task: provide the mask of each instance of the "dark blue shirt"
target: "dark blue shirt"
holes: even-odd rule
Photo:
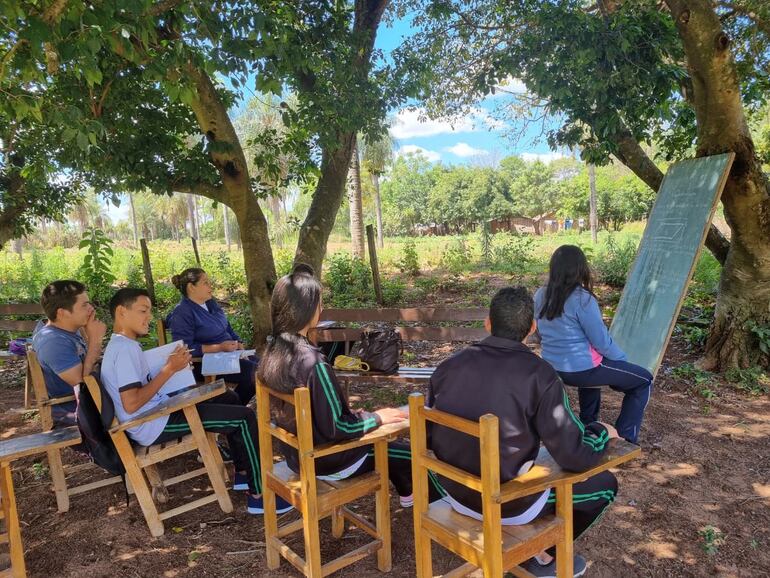
[[[202,356],[202,346],[216,344],[231,340],[240,341],[240,337],[232,329],[222,308],[212,299],[205,303],[206,308],[185,297],[177,305],[167,317],[167,324],[171,332],[174,341],[182,340],[191,351],[192,356],[197,357]]]

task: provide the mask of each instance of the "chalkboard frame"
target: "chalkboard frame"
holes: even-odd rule
[[[729,152],[714,156],[727,156],[723,170],[717,184],[712,203],[708,216],[704,223],[700,242],[697,248],[685,282],[679,295],[674,313],[671,318],[663,344],[652,367],[646,367],[655,376],[659,370],[664,356],[667,349],[690,282],[700,257],[709,228],[719,203],[735,157],[735,153]],[[630,271],[626,287],[630,286],[632,277],[637,274],[637,263],[644,246],[649,227],[652,220],[650,219],[645,227],[645,232],[639,245],[635,259]],[[692,159],[688,159],[671,165],[660,187],[650,216],[655,215],[655,208],[663,197],[660,193],[664,190],[669,173],[676,165],[692,162],[711,157],[699,157]],[[623,295],[613,318],[610,333],[614,335],[612,330],[619,315],[624,302]]]

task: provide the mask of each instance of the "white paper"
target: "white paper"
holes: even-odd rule
[[[204,353],[202,360],[202,367],[201,372],[204,376],[215,375],[222,375],[235,374],[240,372],[241,349],[236,351],[230,352]]]
[[[151,379],[157,376],[160,371],[166,363],[168,358],[179,345],[184,346],[184,342],[180,340],[169,344],[144,351],[145,358],[149,367]],[[176,372],[160,389],[158,393],[168,395],[182,389],[195,385],[196,381],[192,369],[189,367]]]

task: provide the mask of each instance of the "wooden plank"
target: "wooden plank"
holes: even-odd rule
[[[567,483],[573,484],[584,480],[602,471],[616,467],[641,455],[641,448],[622,439],[613,439],[608,442],[608,449],[597,464],[588,470],[579,473],[563,471],[556,463],[545,448],[541,448],[535,463],[530,471],[501,485],[499,499],[502,504],[517,498],[543,491],[548,488]]]
[[[27,332],[31,333],[37,325],[38,321],[28,320],[6,320],[0,319],[0,331]]]
[[[19,304],[0,304],[0,316],[13,315],[44,315],[44,311],[40,303],[21,303]]]
[[[346,322],[391,322],[396,321],[417,322],[482,321],[488,316],[488,308],[460,308],[438,307],[425,307],[423,308],[363,308],[355,309],[327,308],[323,310],[320,320]]]
[[[117,433],[169,414],[212,398],[224,393],[226,387],[223,379],[220,379],[215,382],[198,386],[168,398],[150,410],[140,414],[130,421],[115,425],[110,429],[110,433]],[[86,380],[93,379],[88,376]]]
[[[379,269],[375,242],[374,237],[374,230],[372,225],[367,225],[366,230],[368,249],[370,261],[370,265],[372,273],[376,300],[381,307],[383,304],[383,299]]]
[[[9,541],[12,575],[16,578],[22,578],[26,576],[26,571],[24,557],[24,550],[22,542],[12,475],[9,461],[0,463],[0,498],[5,517],[6,528]]]
[[[21,436],[0,441],[0,461],[9,462],[24,457],[77,444],[81,441],[80,432],[75,425],[46,432]]]

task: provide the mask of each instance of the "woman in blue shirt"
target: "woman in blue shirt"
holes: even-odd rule
[[[578,387],[581,421],[585,424],[598,421],[601,399],[601,387],[606,386],[624,393],[620,414],[615,425],[620,436],[633,443],[637,442],[640,427],[651,392],[653,377],[647,369],[628,362],[626,355],[613,340],[603,322],[599,306],[594,294],[590,269],[586,258],[579,246],[565,245],[558,248],[551,257],[548,284],[535,293],[535,310],[542,349],[542,357],[555,368],[566,385]]]
[[[182,340],[191,351],[192,357],[200,357],[205,353],[228,352],[244,349],[241,339],[231,326],[224,312],[213,297],[211,282],[205,271],[199,268],[188,268],[178,275],[172,276],[172,282],[179,290],[182,295],[182,299],[168,316],[166,321],[174,340]],[[227,382],[236,384],[235,391],[238,395],[242,405],[246,405],[255,394],[255,375],[259,360],[254,357],[240,360],[240,373],[226,376]],[[200,364],[195,364],[196,379],[201,379]]]

